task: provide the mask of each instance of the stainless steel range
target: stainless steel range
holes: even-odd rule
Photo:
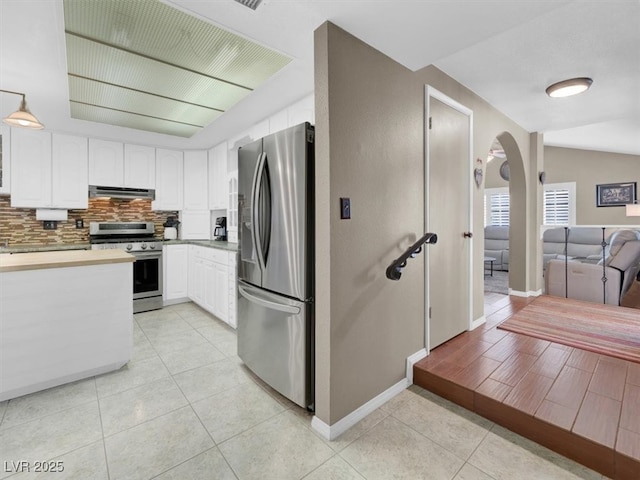
[[[133,309],[134,313],[162,308],[163,304],[162,297],[162,242],[154,238],[155,227],[153,222],[91,222],[89,227],[91,250],[108,249],[120,249],[128,252],[136,257],[133,267]]]

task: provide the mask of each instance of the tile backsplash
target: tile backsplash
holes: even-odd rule
[[[10,196],[0,196],[0,244],[4,245],[6,239],[9,246],[19,246],[34,245],[41,246],[61,244],[87,243],[89,239],[89,222],[120,221],[124,222],[135,221],[151,221],[155,223],[155,233],[157,237],[161,237],[164,230],[163,224],[169,215],[177,216],[179,212],[159,212],[151,210],[151,200],[142,199],[130,200],[90,198],[88,209],[84,210],[68,210],[68,221],[59,221],[56,230],[44,230],[42,221],[36,220],[36,209],[16,208],[10,207]],[[76,219],[82,219],[84,223],[84,228],[77,229],[75,223]]]

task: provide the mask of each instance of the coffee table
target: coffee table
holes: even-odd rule
[[[490,276],[493,276],[494,261],[495,263],[496,259],[497,258],[492,257],[485,256],[484,258],[485,270],[485,275],[486,273],[487,263],[491,264],[490,265]]]

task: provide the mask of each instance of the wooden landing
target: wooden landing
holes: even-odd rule
[[[615,480],[638,480],[640,476],[640,364],[614,358],[498,329],[497,325],[524,307],[532,300],[489,293],[485,298],[486,324],[471,332],[465,332],[433,350],[429,356],[414,365],[414,383]]]

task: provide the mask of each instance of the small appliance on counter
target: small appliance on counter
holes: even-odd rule
[[[214,233],[214,241],[227,241],[226,217],[217,217],[215,225],[213,235]]]
[[[162,225],[166,228],[164,228],[164,240],[173,240],[177,239],[178,235],[177,234],[178,226],[180,223],[175,216],[168,216],[166,222]]]

